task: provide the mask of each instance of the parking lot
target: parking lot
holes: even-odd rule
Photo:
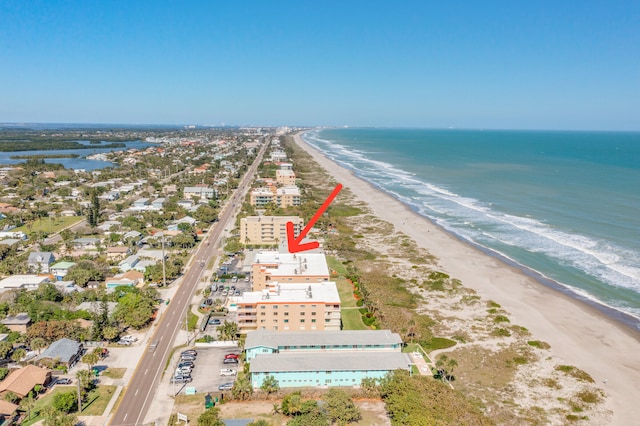
[[[220,376],[220,370],[228,368],[235,370],[241,369],[241,363],[237,364],[223,364],[225,354],[232,353],[240,354],[240,350],[236,347],[198,347],[196,359],[194,362],[195,366],[191,374],[192,378],[192,382],[185,384],[178,383],[169,385],[172,390],[173,394],[184,393],[186,388],[190,387],[194,388],[197,393],[218,392],[218,386],[221,384],[235,381],[235,376]],[[173,376],[176,368],[179,362],[181,349],[176,351],[172,359],[170,366],[165,375],[165,380],[169,381]]]

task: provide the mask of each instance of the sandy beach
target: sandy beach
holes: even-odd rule
[[[451,276],[460,280],[464,286],[473,289],[484,299],[496,301],[507,311],[514,322],[530,330],[534,338],[543,340],[551,345],[550,353],[554,356],[589,373],[607,396],[606,407],[614,413],[609,424],[622,425],[640,424],[638,416],[634,411],[635,405],[640,398],[640,334],[607,317],[594,308],[571,298],[554,289],[545,286],[519,269],[508,265],[500,259],[489,255],[449,234],[425,218],[415,213],[399,201],[377,189],[327,158],[296,135],[295,142],[307,152],[340,183],[350,190],[357,199],[367,203],[374,215],[394,226],[396,230],[413,238],[417,245],[436,257],[439,268]]]

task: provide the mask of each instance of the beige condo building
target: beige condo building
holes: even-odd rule
[[[266,188],[257,188],[250,193],[250,204],[256,207],[263,207],[269,203],[273,203],[280,208],[286,208],[292,206],[297,206],[301,205],[301,195],[298,187],[294,186],[287,186],[279,188],[274,187]]]
[[[340,309],[341,303],[335,282],[323,282],[315,285],[301,284],[292,284],[282,285],[274,282],[267,288],[261,291],[247,292],[236,300],[239,332],[244,334],[248,331],[261,329],[277,331],[340,331],[341,323]]]
[[[302,252],[298,253],[283,253],[272,251],[262,251],[257,253],[254,261],[252,265],[252,271],[253,291],[261,291],[268,288],[273,282],[277,282],[282,286],[286,286],[290,284],[309,284],[313,286],[329,281],[329,271],[325,255],[321,253]]]
[[[240,219],[240,243],[246,245],[256,245],[277,244],[285,242],[287,234],[286,227],[287,222],[292,222],[294,226],[294,235],[299,235],[303,225],[302,218],[295,216],[251,216]]]

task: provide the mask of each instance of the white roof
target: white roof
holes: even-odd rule
[[[380,345],[389,346],[402,344],[402,339],[398,333],[394,333],[389,330],[337,330],[315,331],[276,331],[264,329],[259,329],[246,332],[245,350],[258,347],[269,347],[275,349],[281,348],[285,346],[306,347],[318,346],[339,347],[345,346],[348,347],[358,346],[363,347],[375,345]]]
[[[40,276],[32,274],[28,274],[26,275],[13,275],[6,278],[0,280],[0,288],[19,288],[25,286],[36,286],[49,281],[48,277],[44,276]]]
[[[305,275],[318,276],[329,276],[329,271],[324,253],[284,253],[273,251],[263,251],[256,254],[254,264],[263,264],[270,265],[277,264],[277,268],[269,267],[268,268],[272,277],[283,276]]]

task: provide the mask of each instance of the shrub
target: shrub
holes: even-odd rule
[[[533,347],[540,349],[549,349],[550,347],[551,346],[547,343],[542,341],[534,340],[532,341],[528,341],[527,344]]]
[[[497,328],[491,332],[491,335],[495,337],[507,337],[511,336],[511,332],[509,330],[502,328]]]
[[[502,315],[498,315],[494,318],[494,322],[496,323],[500,323],[505,322],[509,323],[510,321],[506,316]]]
[[[593,383],[595,382],[591,376],[587,373],[573,366],[565,365],[558,365],[555,369],[579,380],[584,382]]]

